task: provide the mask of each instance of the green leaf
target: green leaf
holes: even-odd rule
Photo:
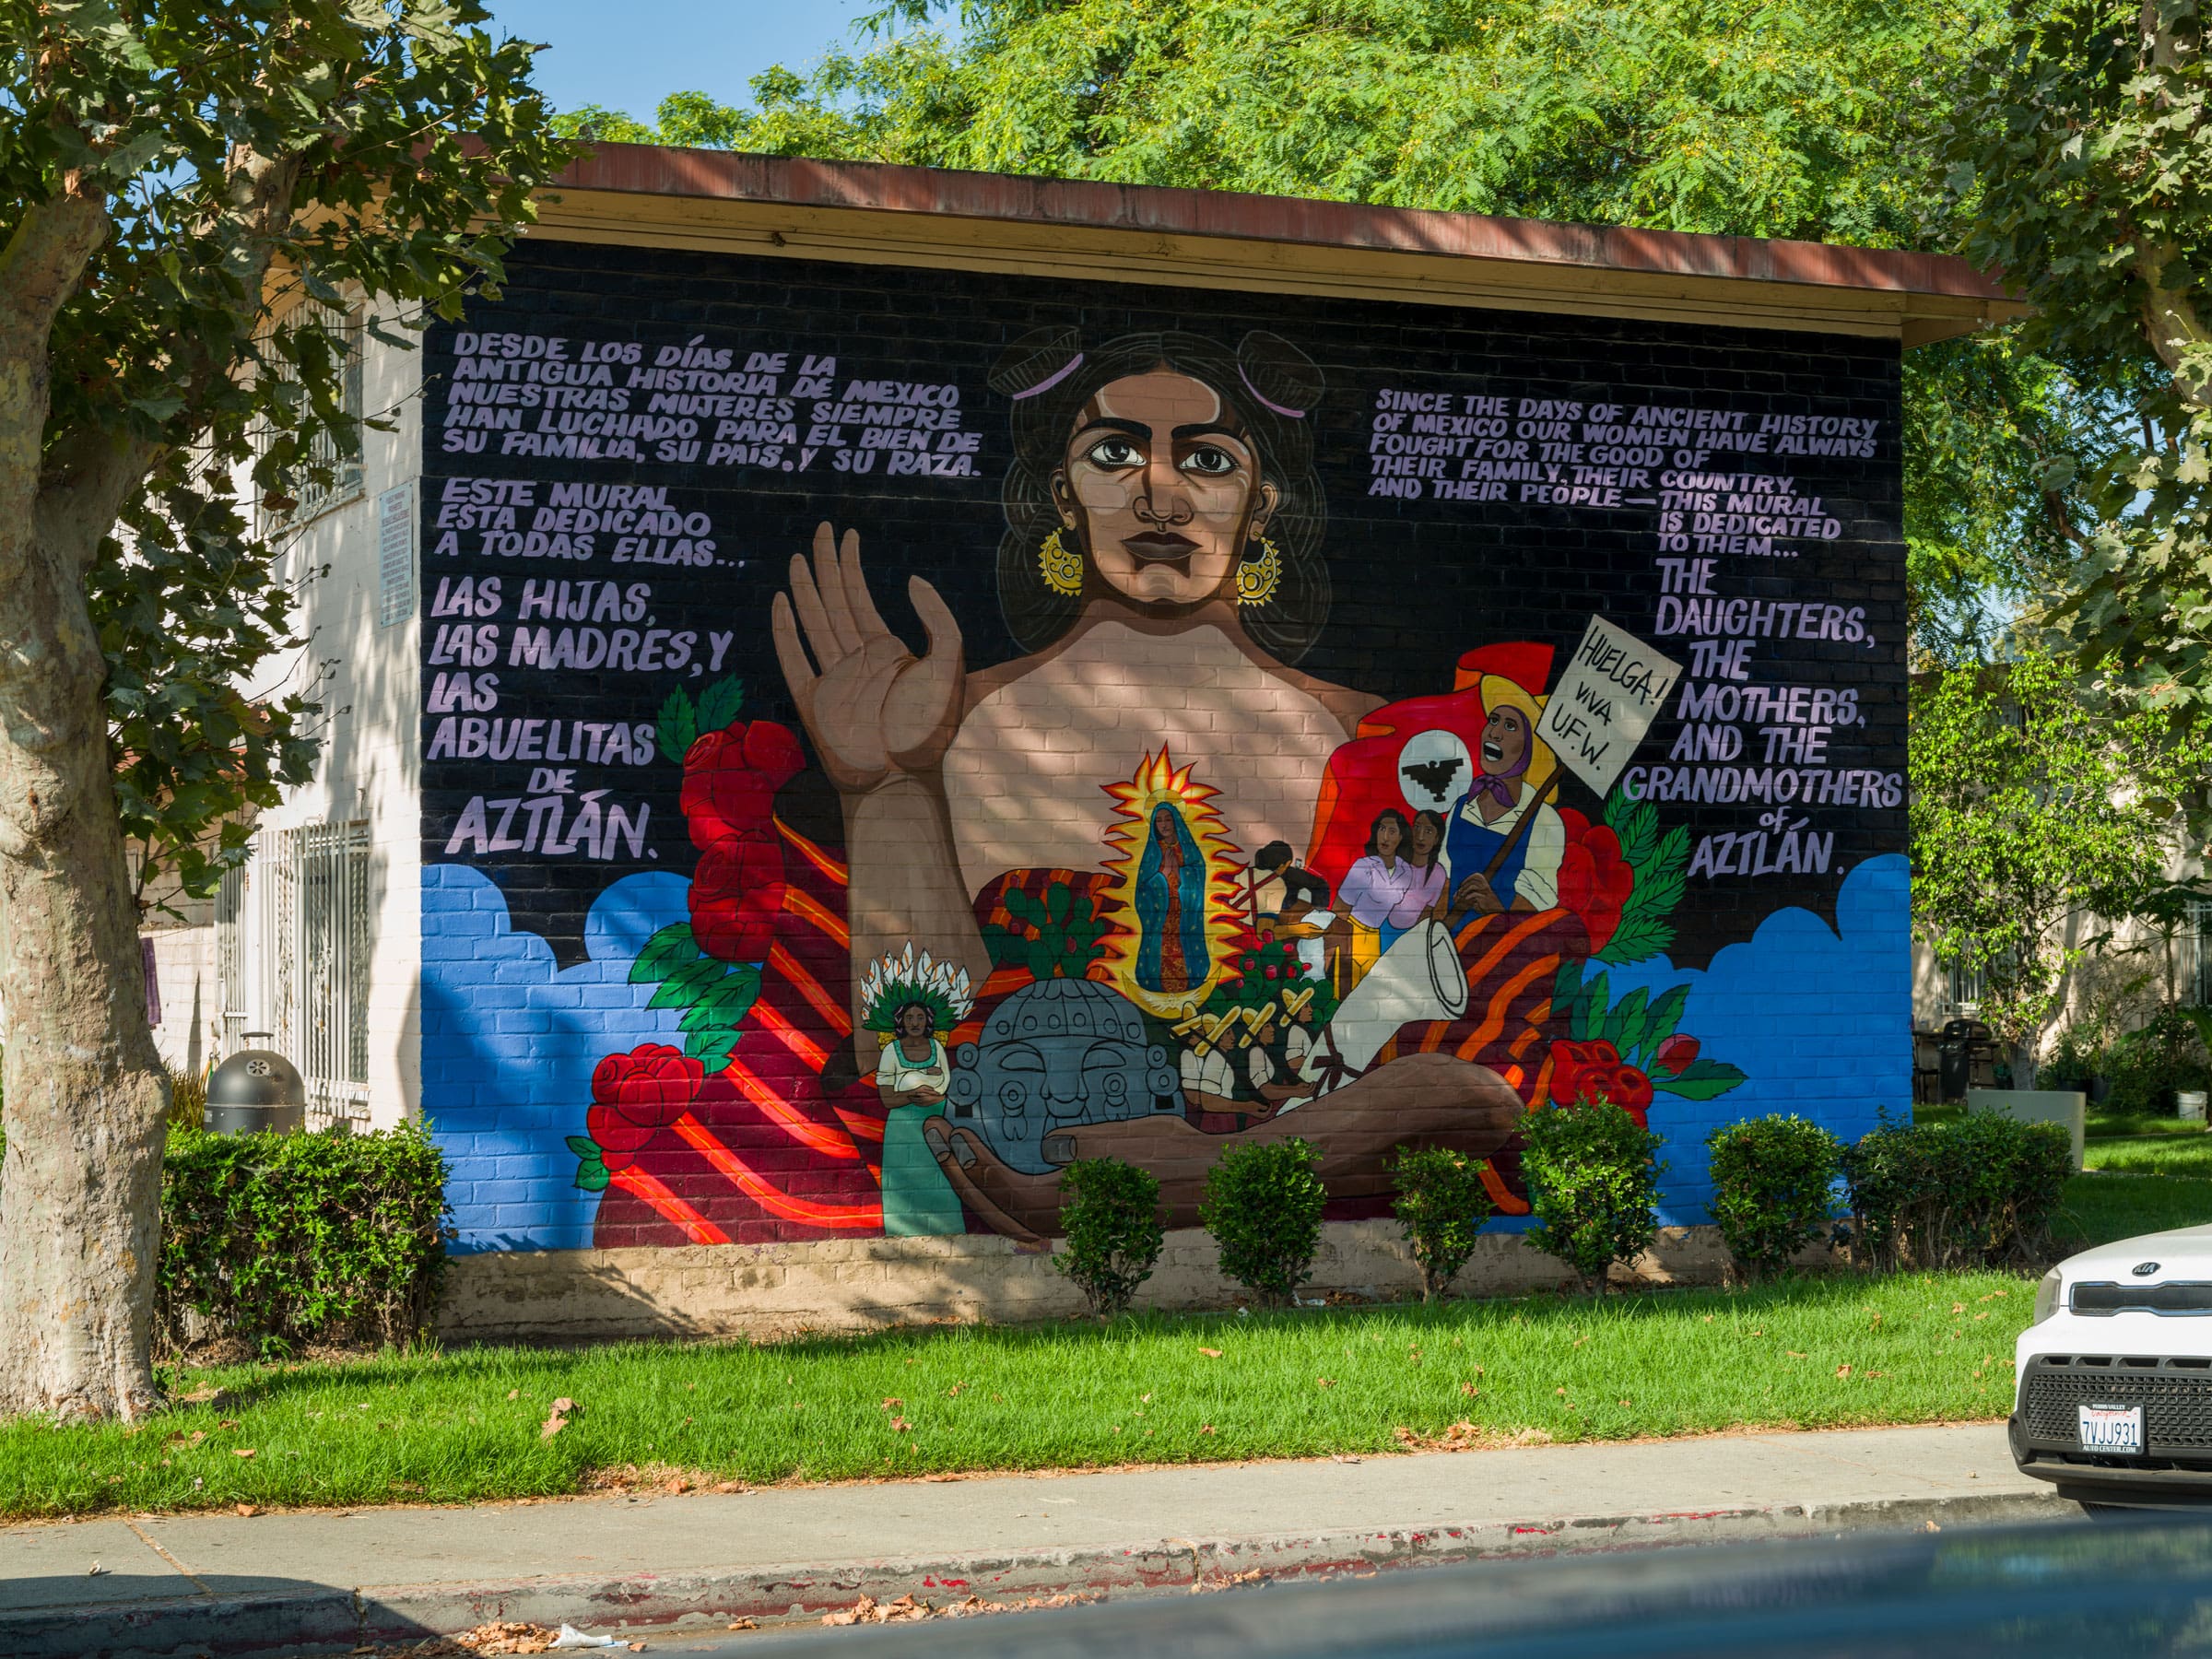
[[[691,1032],[687,1037],[685,1050],[688,1055],[701,1062],[709,1075],[719,1073],[727,1066],[740,1033],[724,1025],[712,1025]]]
[[[1644,1014],[1649,994],[1644,988],[1639,987],[1629,994],[1611,1013],[1607,1021],[1607,1031],[1617,1052],[1625,1059],[1641,1046],[1644,1029]]]
[[[710,958],[679,966],[671,971],[648,1002],[648,1009],[661,1009],[690,1006],[708,986],[726,974],[729,965]]]
[[[1655,1072],[1649,1075],[1654,1089],[1687,1099],[1700,1100],[1711,1100],[1737,1087],[1746,1080],[1746,1074],[1734,1065],[1701,1057],[1692,1062],[1680,1072],[1670,1076]]]
[[[670,692],[661,706],[655,720],[655,743],[664,759],[680,765],[700,734],[693,703],[681,687]]]
[[[744,705],[743,681],[732,677],[726,677],[713,682],[701,693],[697,706],[696,727],[701,733],[724,730],[736,719]]]
[[[656,931],[650,938],[632,965],[629,977],[630,982],[637,983],[665,980],[677,967],[700,959],[700,954],[688,923],[676,923]]]
[[[580,1158],[596,1161],[602,1158],[602,1153],[596,1143],[585,1135],[568,1135],[565,1140],[569,1148]]]
[[[595,1156],[588,1160],[581,1160],[574,1182],[575,1187],[587,1192],[599,1192],[605,1190],[610,1182],[609,1172],[602,1161]]]
[[[1687,1001],[1689,986],[1686,983],[1673,986],[1652,1004],[1644,1023],[1641,1048],[1653,1054],[1660,1045],[1676,1033],[1680,1017]]]

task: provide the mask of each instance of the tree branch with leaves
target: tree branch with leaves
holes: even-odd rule
[[[304,480],[327,483],[331,456],[359,453],[359,422],[343,405],[346,307],[365,302],[371,335],[405,346],[381,315],[456,314],[470,286],[497,284],[502,252],[533,217],[532,196],[568,159],[528,79],[533,47],[492,39],[477,0],[0,0],[0,993],[7,1013],[0,1194],[0,1414],[134,1418],[158,1405],[148,1355],[166,1083],[146,1019],[137,937],[143,882],[162,868],[204,894],[243,848],[238,816],[308,773],[304,697],[248,698],[253,671],[290,644],[288,596],[273,579],[269,535]],[[287,313],[309,298],[335,310]]]

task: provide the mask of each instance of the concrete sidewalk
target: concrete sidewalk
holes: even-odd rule
[[[1682,1441],[771,1489],[724,1495],[593,1499],[474,1506],[100,1520],[0,1529],[0,1652],[16,1656],[260,1653],[280,1644],[405,1640],[507,1618],[612,1631],[802,1616],[908,1593],[947,1600],[1165,1589],[1241,1575],[1291,1576],[1480,1559],[1860,1530],[2069,1517],[2080,1512],[2013,1470],[2000,1425],[1720,1436]]]

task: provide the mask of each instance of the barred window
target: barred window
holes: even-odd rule
[[[218,975],[226,1053],[243,1047],[246,1031],[269,1031],[271,1045],[295,1064],[305,1081],[310,1126],[369,1119],[369,975],[374,946],[374,865],[367,821],[264,832],[256,838],[247,868],[227,874],[217,902]]]
[[[310,447],[310,459],[284,481],[281,491],[297,503],[281,511],[263,510],[263,531],[300,524],[361,495],[364,484],[360,457],[342,455],[336,436],[326,430],[318,433]],[[364,414],[363,358],[364,312],[358,308],[343,312],[311,299],[293,310],[279,327],[318,326],[330,333],[343,349],[343,365],[339,405],[346,414],[358,421]]]

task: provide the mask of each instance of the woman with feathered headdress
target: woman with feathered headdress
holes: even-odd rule
[[[891,1235],[936,1235],[964,1231],[962,1207],[921,1132],[924,1119],[941,1114],[952,1071],[943,1039],[965,1016],[972,999],[967,972],[915,950],[911,941],[901,955],[885,957],[872,967],[863,985],[864,1028],[877,1034],[882,1046],[876,1072],[877,1089],[887,1111],[882,1171],[883,1227]]]

